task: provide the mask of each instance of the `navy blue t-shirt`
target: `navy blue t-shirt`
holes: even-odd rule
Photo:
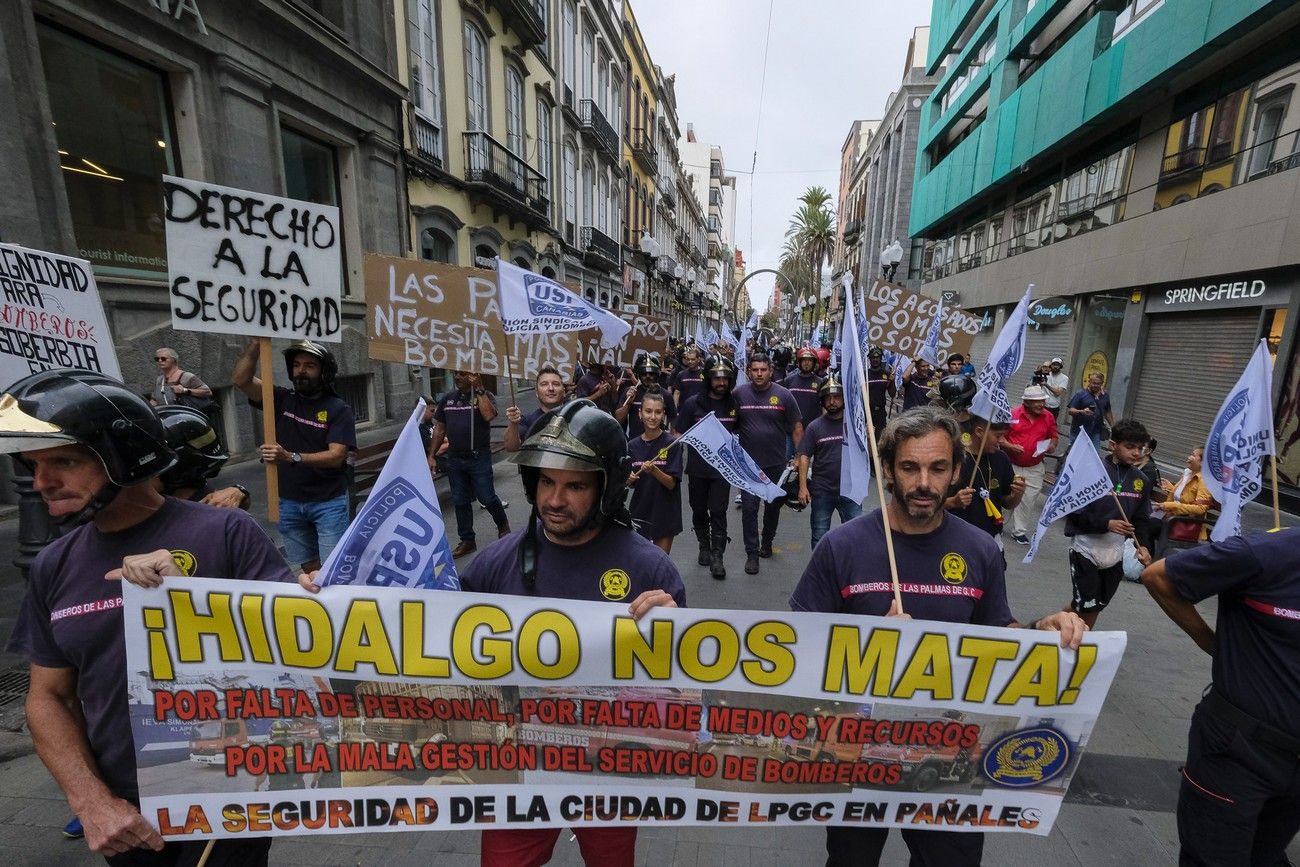
[[[592,401],[600,409],[612,413],[614,396],[613,389],[607,389],[605,393],[597,398],[591,395],[603,381],[601,377],[596,376],[591,373],[586,373],[581,377],[576,385],[575,392],[575,398],[586,398]]]
[[[684,367],[675,373],[671,381],[671,387],[669,391],[676,389],[679,393],[680,400],[678,404],[683,405],[694,396],[703,392],[705,387],[703,370]]]
[[[1005,627],[1014,621],[1008,606],[1002,555],[991,538],[977,528],[945,513],[941,527],[928,534],[893,533],[893,542],[901,584],[904,610],[915,619]],[[831,529],[812,552],[811,559],[789,600],[792,610],[886,616],[894,599],[880,508]]]
[[[314,453],[327,451],[331,443],[341,443],[351,450],[356,449],[355,419],[350,406],[333,394],[324,393],[312,398],[305,397],[290,389],[278,386],[274,390],[277,442],[289,452]],[[344,468],[320,468],[301,463],[286,462],[277,464],[280,497],[285,500],[300,502],[321,502],[345,495],[347,488],[347,478]],[[249,398],[250,405],[260,408],[262,401]]]
[[[931,376],[915,371],[904,381],[904,390],[903,409],[905,410],[920,406],[925,406],[930,403],[929,392],[932,381]]]
[[[989,514],[980,491],[989,491],[989,499],[999,512],[1005,512],[1004,499],[1009,494],[1015,473],[1009,457],[998,448],[979,457],[978,468],[974,456],[968,452],[964,454],[962,468],[957,481],[946,493],[950,497],[963,488],[974,487],[976,492],[968,506],[960,509],[949,509],[950,513],[983,530],[992,536],[1001,535],[1003,528],[1003,523]]]
[[[183,573],[193,576],[292,582],[295,576],[256,520],[240,509],[218,508],[169,497],[158,511],[139,524],[120,532],[104,533],[89,523],[48,544],[36,557],[29,574],[28,588],[7,648],[39,666],[77,671],[77,694],[86,723],[86,733],[95,762],[108,788],[121,798],[137,798],[135,750],[128,699],[121,582],[104,580],[104,573],[121,566],[124,557],[167,548]]]
[[[796,454],[809,456],[812,460],[808,489],[813,496],[824,495],[838,496],[840,492],[841,467],[844,442],[844,418],[835,419],[822,415],[809,424],[804,432]]]
[[[733,392],[738,412],[737,434],[744,449],[762,469],[786,464],[786,441],[802,418],[798,405],[790,391],[781,385],[772,382],[766,390],[759,391],[749,382],[737,387]]]
[[[1092,416],[1070,414],[1071,436],[1081,426],[1091,437],[1098,437],[1105,422],[1106,413],[1111,410],[1111,403],[1108,393],[1104,391],[1095,396],[1085,388],[1077,392],[1069,401],[1068,408],[1075,409],[1092,409]]]
[[[738,415],[735,403],[730,394],[723,400],[714,399],[709,392],[704,392],[684,404],[674,423],[674,428],[679,434],[687,431],[711,412],[728,431],[734,433]],[[688,450],[686,462],[686,471],[688,475],[712,479],[722,478],[721,474],[703,459],[694,448],[687,446],[680,446]]]
[[[529,432],[536,423],[548,410],[542,407],[539,407],[531,411],[522,415],[518,428],[519,434],[521,440],[527,438]]]
[[[681,502],[681,479],[683,471],[683,447],[669,448],[676,437],[662,430],[657,438],[648,442],[642,435],[628,441],[628,451],[633,471],[639,471],[648,461],[679,482],[670,491],[647,469],[641,473],[632,488],[629,510],[641,535],[651,540],[679,534],[683,530]]]
[[[449,453],[457,454],[490,450],[490,434],[491,422],[485,419],[478,406],[479,400],[474,394],[453,390],[440,400],[434,413],[434,419],[444,426]],[[495,407],[494,395],[486,393],[487,400]]]
[[[1290,734],[1300,732],[1300,528],[1288,528],[1276,533],[1259,533],[1235,537],[1172,554],[1166,561],[1166,573],[1179,593],[1194,604],[1217,594],[1216,650],[1212,665],[1213,685],[1230,703],[1256,718]]]
[[[643,398],[647,390],[644,384],[636,387],[635,397],[629,407],[627,416],[624,422],[624,428],[626,436],[630,440],[641,435],[644,430],[644,426],[640,418],[640,410]],[[677,414],[677,407],[669,391],[661,388],[659,392],[663,398],[666,417],[665,422],[665,427],[671,427],[671,423]]]
[[[821,415],[822,409],[818,390],[825,379],[815,374],[806,377],[799,369],[787,375],[781,383],[794,397],[799,407],[803,423],[807,426]]]
[[[537,574],[532,594],[526,590],[517,561],[518,549],[527,528],[513,532],[481,551],[459,577],[464,591],[629,603],[645,590],[662,589],[673,597],[679,607],[686,604],[685,589],[679,572],[668,555],[631,529],[617,525],[607,526],[591,541],[579,546],[556,545],[547,538],[539,520],[536,532],[538,540]],[[629,581],[610,580],[612,575],[622,572]]]

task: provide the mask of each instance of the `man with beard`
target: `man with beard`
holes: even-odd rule
[[[115,866],[196,864],[205,848],[204,842],[166,842],[140,813],[135,749],[128,695],[121,584],[115,577],[152,587],[165,575],[198,575],[216,578],[292,581],[289,568],[255,520],[240,509],[221,509],[162,495],[153,481],[175,466],[162,423],[143,398],[102,373],[53,369],[15,381],[0,402],[0,453],[11,454],[32,472],[33,485],[54,520],[69,531],[40,550],[31,567],[26,591],[7,650],[25,656],[31,667],[26,707],[34,748],[83,824],[88,846]],[[206,862],[214,867],[266,864],[270,838],[218,840]]]
[[[346,464],[348,453],[356,448],[354,412],[332,389],[338,365],[328,348],[307,340],[295,342],[283,352],[293,389],[276,386],[273,392],[276,440],[258,446],[261,461],[278,465],[280,530],[289,562],[308,572],[320,568],[342,536],[349,522]],[[252,406],[262,409],[262,382],[254,373],[259,351],[259,339],[254,338],[232,372],[232,384],[245,394]]]
[[[670,395],[665,392],[660,382],[661,365],[658,358],[644,353],[634,363],[633,370],[639,380],[640,385],[628,385],[622,397],[622,403],[616,407],[613,413],[614,418],[624,426],[625,435],[629,440],[642,434],[644,430],[640,417],[641,398],[649,391],[663,393],[666,414],[669,421],[675,418],[677,413],[677,406]]]
[[[508,407],[506,411],[508,423],[503,439],[506,450],[510,452],[518,451],[522,442],[527,436],[533,425],[543,414],[562,405],[565,401],[565,391],[563,379],[553,366],[547,365],[540,369],[537,375],[535,390],[539,405],[537,409],[525,414],[516,406]]]
[[[1081,434],[1089,437],[1097,449],[1101,451],[1101,437],[1103,426],[1114,426],[1113,410],[1109,396],[1103,389],[1104,377],[1098,373],[1093,373],[1088,378],[1086,387],[1080,390],[1070,399],[1067,408],[1070,417],[1071,431],[1071,446]]]
[[[748,356],[747,374],[749,381],[734,389],[733,394],[737,408],[737,433],[741,446],[771,480],[778,480],[786,466],[787,437],[798,447],[803,433],[802,417],[793,395],[783,386],[772,382],[772,368],[767,354],[756,351]],[[758,514],[761,500],[758,495],[742,493],[742,529],[746,555],[746,574],[758,574],[760,557],[769,558],[774,554],[772,544],[778,526],[783,497],[764,505],[761,537]]]
[[[682,357],[682,367],[675,372],[670,380],[673,401],[677,407],[682,407],[689,400],[705,390],[705,384],[702,366],[703,355],[699,349],[692,347],[685,350]]]
[[[1058,443],[1058,432],[1055,416],[1045,408],[1049,395],[1043,386],[1028,386],[1022,394],[1022,405],[1013,410],[1010,429],[1002,446],[1009,456],[1017,474],[1024,480],[1024,495],[1019,505],[1014,508],[1012,523],[1013,540],[1019,544],[1029,545],[1029,532],[1037,523],[1041,508],[1041,497],[1044,484],[1046,456],[1054,453]],[[1040,448],[1039,444],[1045,442],[1047,446]]]
[[[820,397],[823,413],[812,421],[805,430],[798,452],[799,500],[805,505],[811,504],[811,548],[815,549],[817,544],[830,528],[832,513],[838,511],[842,524],[861,514],[861,504],[839,494],[842,457],[844,443],[844,394],[842,384],[832,376],[822,384]],[[811,486],[809,482],[809,463],[811,457]]]
[[[721,580],[726,578],[724,556],[727,543],[727,511],[730,486],[726,479],[696,452],[688,446],[687,474],[688,478],[688,499],[692,514],[692,523],[699,545],[698,565],[709,565],[711,577]],[[705,366],[708,390],[686,402],[676,420],[675,428],[678,433],[684,433],[712,412],[726,429],[733,432],[737,421],[737,409],[732,393],[736,378],[736,366],[723,355],[713,355]]]
[[[923,407],[900,414],[889,422],[880,438],[881,471],[892,495],[888,505],[831,530],[814,550],[809,564],[789,600],[792,610],[877,616],[898,615],[893,598],[884,533],[887,517],[900,576],[905,578],[903,617],[1003,627],[1020,627],[1009,610],[1002,557],[988,534],[944,511],[945,491],[956,481],[963,454],[959,428],[949,413],[935,407]],[[905,829],[901,832],[916,864],[978,865],[982,859],[983,834]],[[889,832],[886,828],[827,827],[827,866],[878,864]],[[1057,611],[1024,627],[1059,631],[1060,646],[1077,649],[1087,628],[1075,613]],[[966,592],[952,593],[955,584]]]
[[[904,373],[904,390],[903,409],[906,410],[929,404],[929,394],[935,383],[933,370],[928,362],[917,358]]]
[[[799,349],[795,356],[796,370],[788,374],[781,383],[794,397],[805,425],[809,424],[821,414],[822,408],[819,394],[824,378],[818,375],[818,357],[816,352],[809,347]]]
[[[633,530],[625,502],[627,481],[631,466],[625,438],[617,423],[586,400],[575,400],[543,416],[540,429],[509,460],[519,465],[527,499],[533,507],[526,529],[510,534],[484,550],[460,576],[464,591],[628,603],[631,616],[639,618],[656,606],[677,607],[686,603],[683,581],[668,555]],[[483,831],[480,862],[488,867],[547,863],[561,828]],[[634,826],[574,828],[586,864],[632,867],[636,836]]]
[[[612,413],[621,377],[616,365],[606,365],[598,360],[594,360],[587,366],[586,371],[576,384],[575,397],[586,398],[602,410]]]
[[[505,536],[511,529],[503,505],[494,488],[492,473],[490,426],[497,413],[493,396],[482,387],[478,374],[458,369],[453,375],[454,388],[439,401],[433,413],[434,428],[428,453],[430,471],[437,473],[439,451],[444,440],[448,442],[448,450],[443,456],[455,509],[459,541],[452,554],[455,559],[476,551],[473,503],[475,499],[488,510],[496,525],[499,537]]]

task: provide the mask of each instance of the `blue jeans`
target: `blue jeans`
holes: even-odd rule
[[[862,514],[861,504],[843,496],[828,494],[812,495],[810,506],[811,510],[811,547],[815,548],[820,539],[829,531],[833,512],[838,512],[842,524]]]
[[[344,494],[332,499],[316,502],[295,501],[284,499],[279,500],[280,519],[277,525],[283,539],[288,563],[299,566],[317,559],[322,565],[339,541],[349,525],[348,495]]]
[[[444,454],[441,463],[447,474],[456,516],[458,535],[462,541],[471,542],[475,541],[474,518],[472,504],[475,499],[487,508],[499,529],[508,526],[508,519],[502,503],[494,490],[491,455],[489,451],[468,454]]]

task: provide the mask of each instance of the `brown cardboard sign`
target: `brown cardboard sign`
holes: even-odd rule
[[[866,300],[868,339],[871,345],[913,358],[917,356],[924,343],[938,300],[901,285],[877,280],[867,293]],[[945,307],[939,341],[939,354],[941,359],[950,354],[959,353],[968,356],[975,336],[980,330],[980,318],[970,314],[958,307]]]

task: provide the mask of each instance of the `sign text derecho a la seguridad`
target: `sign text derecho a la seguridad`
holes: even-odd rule
[[[170,578],[159,591],[124,590],[132,715],[149,722],[136,732],[142,810],[173,838],[542,824],[819,822],[1047,833],[1118,666],[1124,635],[1094,632],[1076,654],[1059,648],[1056,633],[807,613],[657,609],[641,624],[628,617],[624,605],[471,594],[415,594],[382,588],[340,586],[313,597],[290,585]],[[187,774],[193,761],[225,773]],[[601,578],[615,594],[627,585],[614,575]],[[284,720],[277,735],[267,721]]]

